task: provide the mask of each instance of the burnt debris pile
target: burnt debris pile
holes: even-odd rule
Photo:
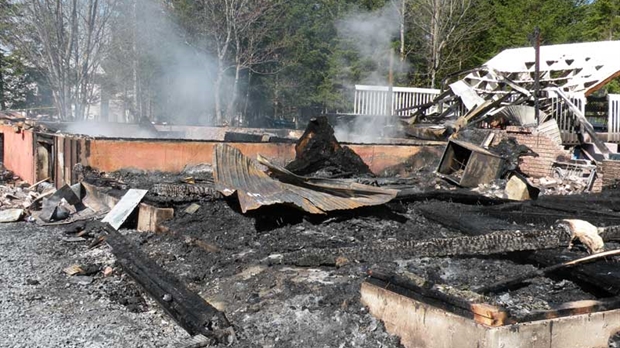
[[[350,177],[363,177],[374,176],[367,164],[353,151],[349,147],[340,145],[334,134],[334,130],[328,121],[327,117],[322,116],[312,119],[309,123],[305,131],[296,143],[295,148],[296,155],[294,160],[287,165],[286,169],[296,174],[332,178],[337,177],[341,178]]]

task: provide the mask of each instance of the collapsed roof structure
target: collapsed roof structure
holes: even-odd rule
[[[540,46],[538,82],[536,76],[535,48],[531,47],[518,48],[505,50],[478,68],[453,74],[443,81],[443,91],[432,102],[410,106],[395,111],[410,111],[408,115],[401,115],[407,127],[407,134],[416,137],[424,137],[424,128],[441,124],[449,130],[443,134],[449,135],[469,125],[485,123],[493,127],[509,125],[522,126],[535,126],[550,120],[557,122],[564,144],[593,143],[606,159],[611,153],[603,141],[614,138],[613,134],[609,134],[606,139],[596,132],[586,116],[586,98],[604,86],[615,77],[620,76],[620,63],[616,58],[620,52],[620,41],[608,41],[544,46]],[[620,116],[617,108],[610,108],[608,133],[616,132],[617,120]],[[448,84],[449,79],[463,76],[460,80]],[[540,114],[538,121],[535,116],[538,110]],[[536,82],[540,85],[536,93]],[[582,137],[586,132],[589,138]]]
[[[620,62],[617,58],[620,54],[620,41],[602,41],[594,42],[554,45],[540,47],[540,77],[541,88],[550,87],[559,87],[568,94],[575,94],[582,93],[586,96],[590,95],[601,88],[613,78],[620,76]],[[481,68],[469,73],[463,80],[478,93],[502,93],[502,88],[501,78],[498,79],[498,74],[524,89],[532,91],[535,80],[535,49],[531,47],[524,47],[504,50],[484,64]]]

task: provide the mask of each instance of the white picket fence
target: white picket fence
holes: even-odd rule
[[[407,108],[431,102],[440,94],[440,90],[436,89],[405,87],[392,87],[392,99],[391,106],[388,108],[389,98],[389,87],[385,86],[355,85],[354,110],[354,114],[363,115],[409,115],[412,110],[396,112],[396,110]]]

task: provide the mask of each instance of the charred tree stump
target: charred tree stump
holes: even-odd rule
[[[163,269],[134,246],[123,236],[107,224],[104,229],[108,233],[105,240],[112,247],[112,251],[125,272],[131,276],[177,323],[191,335],[197,335],[201,334],[217,342],[227,343],[235,337],[231,326],[224,314],[208,303],[201,297],[188,289],[183,283],[174,276]]]

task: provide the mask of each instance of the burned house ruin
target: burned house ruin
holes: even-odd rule
[[[354,132],[344,141],[338,137],[337,115],[316,116],[304,130],[105,124],[89,135],[71,131],[67,124],[36,121],[5,113],[0,124],[0,159],[4,166],[0,220],[55,228],[86,250],[99,250],[109,258],[97,259],[94,271],[82,264],[62,265],[65,279],[87,275],[94,283],[131,282],[140,286],[139,296],[150,296],[189,336],[180,346],[234,345],[239,346],[324,346],[399,347],[615,347],[620,341],[620,273],[618,269],[620,210],[617,188],[620,177],[620,96],[601,92],[606,83],[620,75],[620,41],[541,46],[539,76],[535,74],[534,48],[508,49],[475,70],[460,72],[445,80],[441,90],[377,86],[357,86],[353,103],[355,116],[383,118],[386,137],[357,143]]]

